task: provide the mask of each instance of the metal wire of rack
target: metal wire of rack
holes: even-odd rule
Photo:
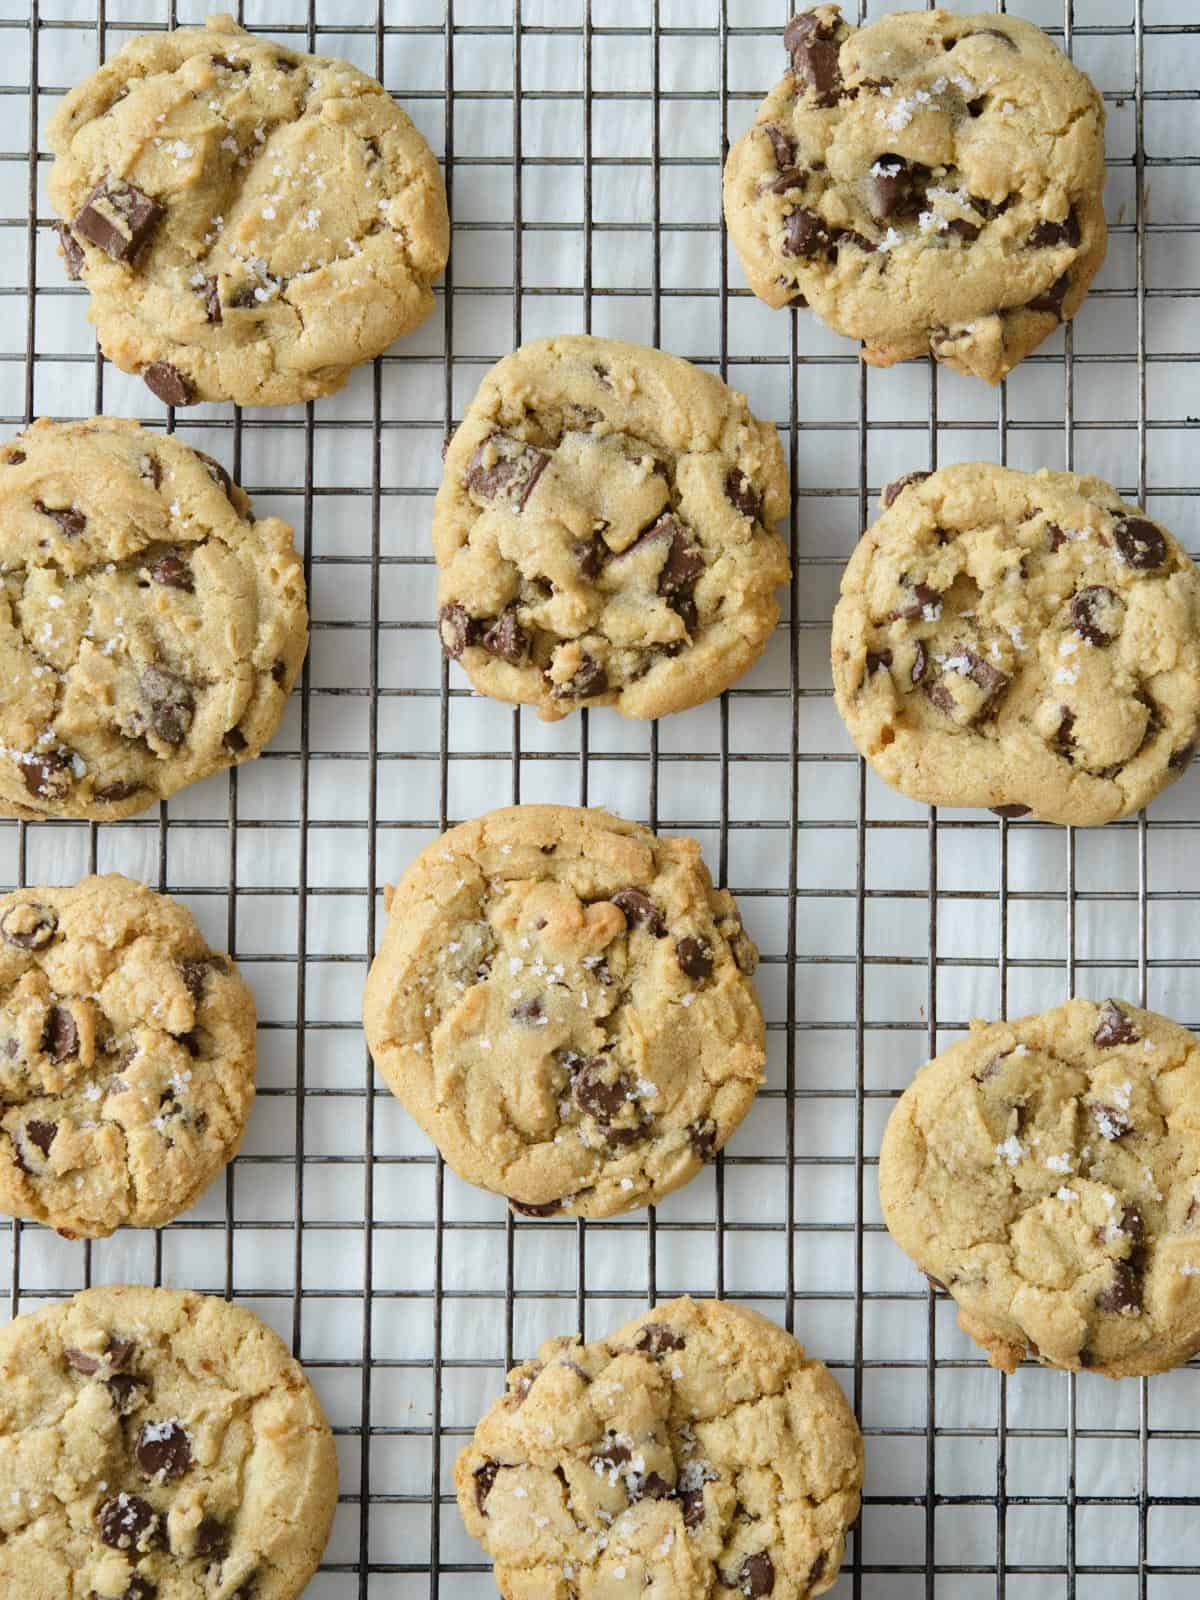
[[[995,395],[929,365],[874,373],[804,314],[769,313],[749,296],[727,249],[717,200],[723,152],[779,72],[783,0],[240,0],[238,18],[306,49],[347,56],[385,80],[444,158],[455,245],[434,318],[327,402],[272,414],[205,406],[164,420],[223,459],[251,493],[296,523],[312,598],[313,646],[285,728],[263,758],[121,825],[0,826],[0,878],[21,884],[120,869],[180,896],[236,957],[260,996],[260,1101],[243,1154],[197,1208],[163,1232],[74,1245],[15,1222],[7,1239],[11,1315],[98,1281],[185,1283],[247,1302],[282,1331],[319,1386],[338,1433],[342,1504],[313,1598],[493,1594],[488,1568],[458,1526],[449,1477],[454,1455],[511,1365],[543,1337],[575,1327],[593,1338],[646,1301],[686,1291],[739,1297],[796,1330],[843,1381],[867,1434],[868,1486],[838,1595],[1195,1596],[1200,1565],[1187,1403],[1194,1371],[1111,1387],[1026,1366],[1011,1380],[990,1371],[885,1237],[874,1197],[875,1149],[889,1106],[915,1066],[977,1014],[998,1015],[1115,989],[1187,1021],[1196,1016],[1189,914],[1200,894],[1194,778],[1135,820],[1091,834],[920,811],[874,784],[831,714],[826,637],[837,577],[879,483],[909,468],[969,456],[1099,471],[1193,539],[1189,452],[1200,406],[1188,325],[1200,288],[1188,250],[1200,227],[1200,27],[1192,0],[1002,0],[1047,28],[1101,84],[1110,110],[1110,261],[1075,326],[1026,362]],[[435,831],[491,805],[525,798],[599,803],[703,840],[715,878],[735,889],[759,944],[772,1059],[758,1106],[714,1168],[655,1212],[594,1224],[516,1219],[453,1179],[374,1079],[357,1026],[357,999],[380,924],[379,889]],[[663,345],[724,374],[782,427],[793,476],[791,606],[765,662],[712,707],[642,729],[587,713],[553,730],[470,696],[436,650],[427,526],[441,443],[488,364],[535,333],[582,328]],[[5,128],[0,167],[0,420],[13,429],[41,414],[164,414],[137,384],[103,363],[52,250],[41,139],[54,97],[135,32],[197,20],[207,8],[166,0],[0,0]],[[890,5],[850,0],[847,16],[869,21]]]

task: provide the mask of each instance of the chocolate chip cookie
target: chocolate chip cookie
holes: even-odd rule
[[[434,543],[439,568],[440,636],[447,655],[460,662],[478,691],[498,699],[535,705],[543,719],[559,719],[582,705],[611,705],[628,717],[651,718],[699,704],[724,690],[760,656],[780,616],[775,590],[789,577],[788,554],[773,529],[789,506],[786,470],[776,430],[752,417],[744,398],[715,377],[676,357],[616,341],[573,335],[526,344],[489,372],[447,450],[444,479],[435,504]]]
[[[654,1203],[693,1177],[729,1137],[752,1103],[766,1058],[764,1024],[750,976],[758,959],[730,894],[714,889],[694,839],[664,838],[598,810],[532,804],[499,810],[450,830],[420,853],[388,898],[389,925],[365,986],[364,1025],[375,1065],[460,1177],[506,1197],[523,1214],[601,1217]]]
[[[607,1337],[585,1346],[575,1338],[556,1338],[508,1375],[508,1390],[484,1417],[456,1465],[455,1482],[464,1523],[495,1563],[495,1580],[505,1600],[546,1595],[571,1600],[590,1595],[632,1600],[651,1591],[657,1600],[713,1600],[725,1594],[792,1600],[822,1594],[836,1582],[847,1530],[857,1514],[863,1475],[862,1440],[849,1406],[830,1372],[785,1331],[755,1312],[721,1301],[683,1299],[658,1305]]]
[[[156,1228],[190,1206],[237,1151],[255,1094],[255,1009],[253,997],[228,957],[208,949],[191,914],[175,901],[115,874],[86,878],[72,888],[25,888],[0,898],[0,1212],[48,1223],[69,1237],[104,1237],[122,1225]]]
[[[1028,473],[976,462],[911,474],[883,490],[883,514],[860,542],[847,566],[833,623],[833,678],[838,707],[859,751],[888,783],[916,800],[937,805],[990,807],[1006,817],[1029,815],[1061,824],[1094,825],[1134,813],[1186,769],[1200,736],[1200,573],[1170,534],[1099,479],[1066,473]]]
[[[39,422],[0,450],[0,669],[7,687],[0,713],[0,814],[29,818],[52,816],[115,820],[140,811],[184,786],[258,754],[276,730],[308,644],[304,577],[289,525],[274,517],[254,520],[248,498],[218,462],[175,439],[123,419],[100,417],[82,423]]]
[[[161,1288],[117,1286],[86,1290],[67,1301],[15,1319],[0,1334],[0,1592],[27,1600],[200,1600],[294,1600],[316,1568],[327,1539],[337,1499],[337,1462],[331,1432],[311,1384],[275,1333],[249,1311],[215,1297]]]
[[[65,98],[46,131],[56,159],[48,180],[68,274],[85,282],[101,348],[122,370],[141,374],[151,391],[169,406],[228,399],[242,405],[280,405],[313,399],[340,389],[351,369],[424,320],[434,305],[431,284],[448,258],[449,223],[441,172],[424,139],[379,83],[343,61],[307,55],[247,32],[222,15],[201,28],[152,33],[135,38]]]
[[[861,341],[864,361],[881,366],[930,353],[941,363],[995,383],[1078,310],[1106,252],[1103,102],[1095,88],[1036,26],[1009,15],[960,16],[944,10],[896,12],[857,30],[843,21],[837,5],[822,5],[794,17],[783,34],[791,68],[762,104],[754,124],[729,152],[723,198],[730,235],[754,294],[772,306],[809,305],[834,329]]]
[[[1111,1377],[1148,1374],[1172,1368],[1200,1349],[1200,1045],[1187,1029],[1125,1001],[1078,1001],[1013,1022],[981,1024],[922,1069],[891,1113],[880,1154],[880,1190],[885,1220],[894,1240],[960,1305],[960,1326],[989,1352],[991,1363],[1011,1373],[1026,1354],[1054,1367],[1095,1370]]]

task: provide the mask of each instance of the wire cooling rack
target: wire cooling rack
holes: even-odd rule
[[[903,471],[970,457],[1098,471],[1170,524],[1194,551],[1200,126],[1200,20],[1194,0],[1012,0],[1007,9],[1043,24],[1103,88],[1109,112],[1109,259],[1076,324],[1025,362],[998,392],[920,362],[877,373],[806,314],[770,312],[748,295],[720,224],[721,155],[781,71],[786,0],[379,0],[246,0],[239,18],[305,49],[344,56],[384,79],[444,159],[455,234],[444,290],[428,323],[325,402],[273,412],[206,406],[174,414],[96,356],[82,289],[66,282],[49,230],[44,129],[58,95],[139,30],[201,20],[205,5],[161,0],[0,0],[0,417],[11,432],[36,415],[139,414],[218,455],[258,501],[296,524],[310,587],[313,647],[283,729],[263,758],[121,825],[0,825],[0,875],[6,883],[69,882],[88,870],[123,870],[181,898],[236,956],[259,998],[260,1097],[241,1157],[189,1214],[166,1230],[83,1245],[16,1223],[2,1241],[13,1315],[92,1283],[125,1280],[186,1285],[238,1297],[277,1327],[312,1373],[338,1433],[342,1501],[313,1600],[493,1596],[493,1584],[452,1503],[452,1460],[514,1361],[562,1330],[597,1337],[649,1301],[686,1291],[743,1299],[796,1330],[843,1382],[867,1434],[867,1493],[837,1595],[1194,1600],[1200,1578],[1194,1369],[1120,1386],[1023,1367],[1011,1380],[991,1371],[881,1228],[875,1157],[886,1112],[916,1066],[969,1021],[1113,991],[1195,1022],[1200,778],[1185,779],[1136,820],[1087,833],[918,809],[875,783],[849,747],[831,703],[827,632],[840,569],[884,482]],[[372,1074],[357,1021],[361,986],[384,918],[378,892],[441,827],[500,802],[549,799],[599,805],[701,838],[715,876],[735,890],[765,957],[758,981],[769,1023],[770,1080],[722,1159],[656,1211],[597,1224],[512,1219],[498,1200],[457,1183]],[[658,344],[721,372],[782,429],[794,482],[791,606],[764,661],[721,701],[656,725],[632,726],[605,710],[552,726],[472,696],[438,651],[428,527],[443,441],[490,363],[527,337],[580,329]],[[851,21],[892,8],[848,0]]]

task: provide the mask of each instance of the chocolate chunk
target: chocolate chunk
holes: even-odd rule
[[[248,742],[238,727],[227,729],[222,737],[222,745],[233,754],[241,754],[247,747]]]
[[[142,790],[143,785],[136,783],[123,781],[119,781],[94,791],[93,798],[102,803],[116,803],[125,801]]]
[[[512,664],[519,664],[527,658],[530,646],[530,636],[518,621],[516,607],[510,606],[505,609],[497,620],[483,635],[482,644],[486,650]]]
[[[133,1342],[114,1338],[109,1341],[102,1358],[92,1357],[77,1349],[66,1347],[64,1353],[70,1366],[83,1375],[93,1375],[103,1368],[112,1373],[120,1371],[126,1367],[136,1348]]]
[[[635,1349],[648,1353],[657,1358],[661,1358],[665,1353],[685,1349],[686,1340],[666,1324],[651,1322],[644,1325],[636,1342]]]
[[[0,934],[6,943],[24,949],[40,949],[49,943],[58,928],[57,915],[49,908],[32,901],[21,901],[6,910],[0,918]]]
[[[901,477],[886,484],[881,492],[880,498],[881,504],[885,509],[890,507],[907,486],[924,481],[932,475],[931,471],[919,470],[905,474]]]
[[[98,1514],[100,1539],[114,1549],[148,1551],[157,1543],[158,1515],[150,1504],[137,1495],[121,1493],[101,1504]]]
[[[1109,1048],[1138,1041],[1141,1036],[1135,1024],[1114,1000],[1108,999],[1101,1008],[1098,1024],[1093,1035],[1093,1042],[1100,1048]]]
[[[557,1200],[544,1203],[526,1203],[509,1196],[509,1205],[516,1212],[531,1217],[547,1217],[555,1215],[561,1209],[561,1201]]]
[[[191,1440],[179,1421],[151,1422],[143,1423],[137,1439],[135,1453],[139,1466],[147,1478],[166,1482],[181,1477],[192,1463]]]
[[[24,463],[27,459],[26,453],[18,449],[13,449],[3,456],[3,461],[5,465],[14,466]]]
[[[151,579],[161,586],[173,588],[190,593],[194,592],[194,582],[190,568],[180,555],[174,552],[167,552],[151,564],[148,570]]]
[[[738,1575],[737,1584],[744,1596],[755,1597],[770,1595],[773,1591],[775,1583],[775,1570],[769,1553],[762,1551],[745,1558]]]
[[[1145,1243],[1145,1226],[1143,1217],[1137,1207],[1128,1204],[1123,1207],[1117,1228],[1131,1240],[1133,1254],[1141,1251]]]
[[[1081,230],[1076,212],[1073,207],[1064,222],[1043,221],[1037,224],[1026,241],[1031,248],[1047,248],[1067,245],[1077,248],[1081,242]]]
[[[140,677],[141,691],[149,706],[150,724],[157,737],[167,744],[177,747],[183,743],[191,726],[195,710],[195,700],[190,686],[176,675],[157,667],[147,667]]]
[[[784,222],[785,236],[781,247],[784,257],[810,259],[823,253],[831,247],[832,240],[820,215],[811,209],[800,207],[789,213]]]
[[[228,1526],[221,1520],[212,1516],[204,1516],[197,1529],[193,1546],[193,1554],[200,1559],[210,1558],[221,1561],[227,1555],[230,1539]]]
[[[1134,1130],[1134,1125],[1124,1113],[1116,1108],[1102,1103],[1095,1103],[1090,1106],[1090,1112],[1098,1130],[1104,1139],[1110,1142],[1114,1142],[1126,1136]]]
[[[87,522],[85,514],[74,507],[52,508],[38,499],[35,503],[35,510],[55,521],[64,535],[69,538],[79,537],[86,530]]]
[[[776,124],[770,123],[764,125],[764,131],[772,145],[777,166],[781,173],[786,172],[795,165],[796,150],[795,141]]]
[[[1157,526],[1143,518],[1124,518],[1118,522],[1114,532],[1114,538],[1121,555],[1128,565],[1138,570],[1151,570],[1162,566],[1167,558],[1167,544],[1165,536]]]
[[[68,753],[60,751],[48,751],[38,754],[21,755],[16,757],[26,789],[33,795],[42,798],[58,798],[70,788],[74,777],[71,757]]]
[[[609,555],[609,548],[601,536],[597,534],[589,538],[572,544],[572,553],[578,563],[582,576],[590,580],[597,577]]]
[[[891,613],[891,620],[903,620],[914,621],[922,619],[927,608],[937,609],[941,606],[942,594],[923,583],[919,582],[911,586],[912,599]]]
[[[173,407],[190,406],[196,400],[196,390],[194,384],[172,364],[161,360],[150,363],[142,372],[143,380],[152,393],[166,404]]]
[[[1061,719],[1055,738],[1055,742],[1063,754],[1067,754],[1074,747],[1073,730],[1076,720],[1075,713],[1067,707],[1061,705],[1060,710]]]
[[[828,19],[810,10],[793,17],[784,30],[783,41],[791,59],[791,69],[802,90],[812,93],[817,106],[827,107],[836,105],[843,87],[839,59],[840,47],[836,37],[837,21]]]
[[[727,474],[724,487],[726,497],[735,508],[754,521],[760,518],[762,509],[762,497],[750,478],[735,467]]]
[[[1069,274],[1064,273],[1050,286],[1027,304],[1027,309],[1052,314],[1060,320],[1062,319],[1062,308],[1069,285]]]
[[[673,1493],[672,1486],[656,1472],[652,1471],[639,1480],[635,1475],[627,1487],[631,1503],[644,1499],[658,1500],[671,1497]]]
[[[479,641],[481,625],[472,618],[463,606],[455,603],[443,605],[439,611],[439,634],[444,651],[450,659],[460,659],[465,649]]]
[[[522,1001],[510,1009],[510,1016],[511,1020],[527,1025],[537,1025],[545,1016],[540,998],[535,997]]]
[[[991,807],[988,809],[999,818],[1011,820],[1029,815],[1032,809],[1029,805],[1017,803],[1008,803]]]
[[[705,1518],[705,1509],[703,1488],[682,1491],[679,1496],[682,1518],[685,1528],[692,1529],[702,1525]]]
[[[613,1083],[605,1082],[601,1074],[610,1065],[604,1056],[589,1058],[575,1076],[572,1088],[574,1098],[580,1109],[604,1125],[610,1123],[629,1102],[630,1083],[620,1074]]]
[[[977,118],[982,115],[987,103],[987,96],[979,96],[967,102],[967,108],[969,115],[973,118]]]
[[[212,64],[231,71],[250,72],[250,63],[237,60],[233,60],[222,54],[216,54],[211,57]]]
[[[665,922],[661,912],[653,900],[641,890],[631,886],[618,890],[611,898],[612,902],[623,912],[630,926],[645,926],[654,937],[663,937],[666,931]]]
[[[558,698],[570,697],[582,700],[600,695],[607,692],[609,685],[607,672],[603,664],[585,652],[574,676],[568,682],[555,686],[555,693]]]
[[[946,682],[949,671],[953,670],[970,679],[983,693],[983,699],[967,720],[973,723],[985,720],[994,712],[997,703],[1009,685],[1010,680],[1007,675],[986,661],[974,651],[958,646],[950,659],[960,663],[937,679],[927,692],[935,706],[952,716],[959,708]]]
[[[285,661],[278,657],[273,663],[271,669],[271,676],[273,680],[277,685],[281,685],[285,682],[287,675],[287,665]]]
[[[621,1127],[617,1128],[609,1126],[605,1128],[605,1139],[609,1146],[613,1148],[627,1147],[646,1139],[648,1129],[645,1125],[640,1124],[633,1127]]]
[[[193,453],[202,461],[208,474],[215,484],[222,489],[223,493],[232,501],[233,497],[233,483],[230,475],[219,461],[204,452],[193,447]]]
[[[105,1381],[113,1405],[119,1414],[125,1415],[137,1408],[143,1401],[143,1391],[148,1381],[134,1374],[118,1372]]]
[[[508,434],[497,432],[479,445],[474,453],[464,478],[465,487],[476,498],[491,504],[502,503],[517,511],[523,509],[550,458],[548,454]]]
[[[241,284],[228,295],[226,303],[229,308],[236,309],[256,309],[263,303],[256,292],[258,287],[252,280]]]
[[[209,976],[213,972],[224,973],[228,972],[228,964],[224,958],[219,956],[210,956],[186,961],[180,963],[180,974],[195,1004],[199,1004],[203,997]]]
[[[609,1433],[600,1449],[591,1456],[590,1463],[594,1469],[605,1471],[613,1471],[632,1460],[632,1450]]]
[[[41,1152],[42,1156],[48,1158],[51,1147],[58,1130],[58,1124],[52,1121],[37,1119],[33,1119],[26,1123],[24,1129],[25,1137]]]
[[[714,1155],[717,1132],[717,1123],[711,1118],[705,1118],[689,1125],[687,1131],[693,1149],[700,1160],[707,1161]]]
[[[85,253],[65,222],[56,223],[55,230],[58,236],[68,278],[75,282],[80,279],[85,260]]]
[[[965,219],[955,218],[948,220],[945,232],[949,233],[962,238],[967,242],[972,242],[978,238],[981,231],[980,225],[972,223]]]
[[[676,943],[676,958],[681,969],[685,975],[694,979],[704,979],[711,976],[713,968],[713,959],[711,949],[704,941],[693,937],[686,937]]]
[[[1110,589],[1101,585],[1093,585],[1078,591],[1071,601],[1071,618],[1075,631],[1095,646],[1105,647],[1111,644],[1119,628],[1124,608],[1122,603]]]
[[[911,163],[901,156],[889,153],[881,156],[872,167],[869,201],[873,215],[880,221],[902,220],[916,217],[921,208],[922,198],[916,179],[929,176],[928,168],[918,163]]]
[[[130,261],[137,255],[166,213],[166,208],[151,197],[124,180],[109,174],[96,186],[72,221],[74,231],[118,261]]]
[[[1139,1314],[1142,1308],[1142,1273],[1132,1261],[1118,1260],[1112,1263],[1112,1278],[1109,1285],[1099,1293],[1095,1302],[1098,1310],[1118,1314]]]
[[[646,537],[661,537],[665,532],[670,538],[666,559],[658,577],[658,594],[670,598],[690,594],[693,584],[705,569],[704,557],[698,548],[689,543],[683,526],[675,517],[663,516]]]
[[[43,1048],[54,1064],[59,1064],[78,1054],[78,1031],[73,1015],[66,1007],[53,1006],[48,1010],[43,1040]]]
[[[835,237],[835,246],[840,249],[842,245],[852,246],[861,250],[866,253],[874,253],[876,249],[876,243],[854,230],[848,229],[839,229]]]
[[[1055,552],[1068,542],[1068,536],[1057,524],[1047,524],[1046,531],[1048,548],[1051,552]]]
[[[866,653],[866,671],[868,676],[881,670],[890,668],[893,661],[893,655],[891,650],[886,650]]]
[[[912,684],[917,685],[922,681],[927,667],[927,654],[922,643],[917,640],[914,659],[910,674]]]
[[[481,1515],[486,1515],[485,1503],[500,1469],[500,1463],[490,1459],[474,1471],[476,1505]]]
[[[1007,196],[999,203],[972,194],[968,196],[970,206],[986,219],[991,220],[1002,214],[1010,208],[1012,201],[1011,196]]]
[[[219,292],[218,279],[214,276],[207,276],[199,287],[199,291],[204,302],[207,319],[210,324],[221,324],[223,319]]]

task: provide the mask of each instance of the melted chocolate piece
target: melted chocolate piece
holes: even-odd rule
[[[460,604],[445,604],[440,608],[438,622],[440,638],[444,652],[451,659],[460,659],[465,649],[479,642],[481,626]]]
[[[1013,820],[1030,814],[1032,807],[1019,803],[1008,803],[988,808],[991,812],[1002,819]]]
[[[691,1145],[700,1160],[707,1161],[712,1158],[715,1148],[717,1132],[716,1122],[710,1117],[688,1125],[688,1134]]]
[[[104,1543],[114,1549],[145,1551],[153,1549],[158,1541],[158,1515],[150,1504],[137,1495],[121,1493],[102,1504],[98,1512],[99,1534]]]
[[[233,483],[230,475],[219,461],[204,452],[193,447],[194,452],[203,463],[208,474],[215,484],[222,489],[223,493],[232,501],[233,497]]]
[[[1134,1125],[1122,1111],[1109,1105],[1097,1102],[1090,1106],[1090,1112],[1098,1131],[1106,1141],[1114,1142],[1134,1131]]]
[[[6,943],[27,950],[42,948],[50,942],[58,928],[57,916],[50,908],[31,901],[19,901],[7,909],[0,918],[0,934]]]
[[[1163,565],[1167,558],[1167,541],[1161,530],[1145,518],[1123,518],[1114,529],[1114,538],[1121,555],[1128,565],[1137,570],[1153,570]]]
[[[247,740],[238,727],[234,727],[225,731],[222,737],[222,745],[233,754],[241,754],[247,747]]]
[[[135,1447],[135,1455],[141,1470],[147,1478],[165,1482],[180,1478],[192,1463],[191,1439],[182,1424],[176,1421],[152,1422],[143,1423]]]
[[[1099,1293],[1095,1303],[1099,1311],[1120,1314],[1124,1313],[1139,1314],[1142,1308],[1142,1273],[1133,1260],[1117,1260],[1112,1263],[1112,1278],[1109,1285]]]
[[[601,1075],[608,1063],[604,1056],[589,1059],[574,1076],[572,1093],[579,1108],[602,1124],[611,1123],[629,1102],[630,1083],[620,1074],[613,1083],[605,1082]]]
[[[979,706],[968,719],[971,724],[986,720],[994,711],[997,703],[1009,685],[1009,677],[973,651],[962,647],[956,647],[954,654],[963,657],[966,663],[966,671],[959,674],[967,677],[983,691],[983,698]],[[953,715],[959,707],[946,683],[945,674],[930,685],[927,692],[932,703],[948,715]]]
[[[545,1015],[540,998],[535,997],[520,1002],[510,1010],[510,1017],[513,1021],[527,1025],[537,1025]]]
[[[1103,625],[1109,623],[1116,612],[1118,622],[1124,607],[1114,592],[1102,585],[1093,585],[1078,591],[1071,601],[1071,616],[1073,627],[1078,634],[1096,647],[1105,647],[1111,644],[1116,635]]]
[[[207,276],[199,287],[199,292],[204,302],[207,320],[211,324],[221,324],[223,319],[219,291],[218,279],[214,276]]]
[[[791,60],[791,70],[803,92],[811,92],[817,106],[828,107],[836,105],[843,88],[839,58],[840,48],[836,38],[837,22],[828,20],[810,10],[793,17],[784,30],[783,41]]]
[[[921,482],[929,478],[933,474],[927,470],[918,470],[906,474],[901,477],[886,484],[881,492],[880,498],[881,504],[885,509],[890,507],[908,485]]]
[[[590,1459],[590,1463],[594,1468],[598,1467],[606,1471],[613,1471],[629,1462],[632,1457],[632,1450],[609,1433],[600,1449],[594,1453]]]
[[[515,1211],[523,1215],[536,1218],[553,1216],[561,1209],[561,1201],[557,1200],[544,1203],[524,1203],[509,1196],[509,1205]]]
[[[1027,243],[1031,248],[1050,248],[1065,245],[1077,248],[1081,242],[1081,231],[1076,212],[1073,207],[1064,222],[1043,221],[1038,223],[1029,236]]]
[[[176,589],[190,593],[194,592],[194,582],[190,567],[177,552],[167,552],[154,561],[147,570],[152,581],[162,586]]]
[[[678,1496],[681,1508],[682,1518],[685,1528],[692,1529],[701,1526],[705,1519],[705,1510],[703,1488],[682,1491]]]
[[[474,1471],[476,1504],[481,1515],[487,1515],[485,1503],[500,1469],[500,1463],[494,1460],[489,1460]]]
[[[914,686],[920,684],[924,676],[927,666],[927,654],[922,642],[917,641],[915,649],[914,661],[910,673],[910,679]]]
[[[119,781],[94,791],[93,799],[102,803],[117,803],[125,801],[141,790],[143,786],[137,783],[123,781]]]
[[[128,182],[109,174],[93,190],[84,205],[72,220],[73,231],[106,252],[115,261],[129,262],[137,255],[166,213],[166,208]]]
[[[49,751],[35,755],[31,754],[16,757],[26,789],[33,795],[40,798],[58,798],[70,788],[74,777],[72,762],[68,753],[60,751]]]
[[[775,1583],[775,1571],[770,1554],[764,1551],[748,1556],[743,1563],[738,1576],[737,1585],[744,1596],[757,1597],[770,1595],[773,1591]]]
[[[607,673],[604,665],[585,652],[574,677],[566,683],[556,686],[555,695],[559,698],[569,697],[582,700],[600,695],[607,692],[609,686]]]
[[[503,503],[518,511],[523,509],[550,458],[548,454],[508,434],[497,432],[479,445],[473,455],[464,478],[465,487],[474,497],[489,503]],[[496,457],[490,464],[485,460],[490,454]]]
[[[42,1047],[54,1064],[60,1064],[78,1054],[78,1031],[73,1015],[67,1008],[55,1005],[48,1009]]]
[[[196,390],[194,384],[172,364],[161,360],[150,363],[142,372],[143,381],[155,396],[170,407],[185,407],[191,405],[196,400]]]
[[[197,1528],[193,1548],[193,1554],[200,1559],[210,1558],[221,1561],[228,1554],[230,1535],[227,1525],[220,1519],[210,1515],[204,1517]]]
[[[711,976],[713,969],[713,959],[711,949],[704,941],[693,937],[687,937],[676,942],[676,958],[681,969],[686,976],[699,980],[705,979]]]
[[[645,926],[654,937],[663,937],[666,931],[665,922],[661,912],[653,900],[641,890],[631,886],[621,889],[611,896],[612,901],[623,913],[629,926]]]
[[[866,671],[868,676],[892,666],[893,655],[891,650],[886,649],[879,652],[866,652]]]
[[[1093,1035],[1093,1041],[1099,1048],[1109,1048],[1138,1041],[1141,1036],[1134,1023],[1113,999],[1109,999],[1101,1006],[1098,1024]]]
[[[949,233],[962,238],[967,242],[972,242],[979,237],[981,230],[980,225],[972,223],[965,219],[955,218],[948,220],[945,232]]]
[[[644,1325],[636,1342],[635,1348],[660,1359],[665,1353],[684,1349],[686,1342],[683,1336],[677,1333],[666,1324],[651,1322]]]
[[[762,496],[749,478],[736,467],[727,474],[724,487],[726,497],[735,508],[753,520],[760,519],[762,508]]]
[[[1056,281],[1027,304],[1027,309],[1052,314],[1061,321],[1063,304],[1069,287],[1069,274],[1064,273]]]
[[[38,500],[35,504],[35,510],[55,521],[64,535],[69,538],[79,537],[86,530],[87,522],[85,514],[74,507],[53,508]]]
[[[149,709],[150,724],[155,734],[166,744],[178,747],[185,741],[195,713],[195,700],[190,686],[178,676],[158,667],[147,667],[140,677],[140,687]]]
[[[32,1119],[25,1124],[24,1130],[25,1136],[41,1153],[43,1157],[48,1158],[50,1150],[58,1130],[58,1124],[52,1120]]]
[[[793,139],[777,125],[769,123],[764,125],[764,131],[772,145],[777,167],[781,173],[788,173],[795,165],[796,147]]]
[[[510,606],[505,609],[496,621],[483,635],[482,644],[487,651],[512,664],[519,664],[527,658],[530,646],[530,636],[518,621],[516,607]]]
[[[817,212],[807,208],[800,207],[789,213],[784,222],[785,236],[781,247],[784,257],[810,259],[822,254],[830,248],[832,241],[823,221]]]
[[[598,534],[594,534],[591,538],[573,543],[572,552],[579,564],[581,575],[590,580],[598,577],[609,554],[609,549],[603,538]]]
[[[929,169],[918,163],[911,163],[899,155],[889,153],[881,156],[872,167],[869,201],[874,216],[881,221],[904,220],[916,217],[921,210],[922,196],[917,179],[929,177]]]
[[[891,613],[891,620],[902,620],[915,621],[921,619],[927,607],[939,607],[943,597],[941,593],[918,581],[911,589],[912,599]]]

